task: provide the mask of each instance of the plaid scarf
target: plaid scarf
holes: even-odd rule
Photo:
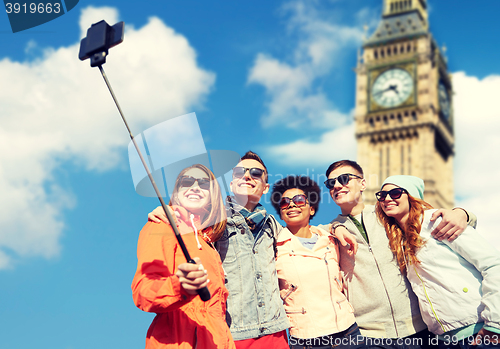
[[[264,221],[267,216],[266,210],[260,203],[255,207],[253,212],[249,211],[244,207],[235,202],[234,198],[228,197],[227,201],[231,206],[233,208],[236,210],[245,218],[246,222],[250,229],[254,234],[260,231],[261,228]]]

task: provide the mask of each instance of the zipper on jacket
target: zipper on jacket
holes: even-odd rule
[[[335,304],[333,298],[331,280],[330,282],[331,278],[329,269],[329,265],[327,259],[326,260],[327,256],[325,253],[324,259],[327,271],[328,280],[330,291],[330,299],[332,304],[333,310],[335,314],[336,321],[336,325],[338,326],[337,311],[336,313]]]
[[[197,331],[197,327],[195,327],[194,336],[194,347],[192,348],[196,349],[198,348],[198,344]]]
[[[292,284],[291,285],[291,290],[288,291],[282,299],[282,301],[286,301],[284,300],[293,292],[297,289],[297,286]]]
[[[438,317],[430,300],[428,296],[426,288],[424,283],[422,279],[418,273],[414,265],[413,267],[415,272],[421,283],[427,300],[430,306],[435,318],[441,327],[441,330],[442,328],[443,332],[447,332],[446,331],[442,323]]]
[[[338,285],[340,291],[342,292],[343,287],[341,282],[340,281],[336,276],[335,278],[334,278]]]
[[[381,280],[384,286],[384,289],[386,293],[391,310],[392,319],[393,319],[394,328],[396,333],[396,337],[399,337],[399,335],[396,320],[394,315],[394,311],[390,297],[388,292],[387,287],[381,273],[379,265],[377,259],[376,259],[371,246],[368,242],[369,251],[371,252],[371,253],[377,267],[377,269],[381,278]]]
[[[358,232],[354,235],[360,235],[363,240],[365,241],[368,246],[369,252],[371,253],[382,281],[391,310],[391,314],[395,331],[396,333],[396,337],[399,337],[399,334],[396,321],[394,314],[394,311],[392,303],[388,292],[387,287],[382,276],[379,265],[376,259],[371,246],[370,242],[365,240],[361,233],[360,234],[359,230],[350,217],[347,217],[347,220],[353,225],[356,230],[354,231]],[[363,217],[362,217],[360,222],[363,226],[363,230],[364,229],[367,236],[368,237],[367,231],[364,226]]]

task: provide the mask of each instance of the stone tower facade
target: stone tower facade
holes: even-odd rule
[[[427,7],[427,0],[385,0],[382,19],[376,31],[363,43],[363,51],[356,68],[356,100],[355,115],[356,135],[358,147],[358,161],[364,170],[368,185],[365,195],[365,202],[371,204],[375,202],[375,193],[385,178],[391,175],[404,174],[417,176],[425,180],[425,190],[424,199],[436,207],[452,208],[454,200],[453,175],[454,141],[452,99],[452,81],[447,69],[447,61],[429,30]]]

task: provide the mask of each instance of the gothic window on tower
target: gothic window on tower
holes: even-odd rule
[[[390,145],[388,145],[386,151],[387,152],[386,157],[386,177],[389,177],[390,175]]]
[[[412,161],[411,154],[411,144],[409,144],[408,147],[408,174],[411,175],[411,159]]]
[[[402,145],[401,148],[401,174],[404,175],[404,145]]]
[[[379,183],[383,183],[382,182],[384,178],[383,177],[383,150],[384,149],[380,148],[379,153]]]

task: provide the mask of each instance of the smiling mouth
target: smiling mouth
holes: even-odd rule
[[[335,195],[335,198],[337,198],[342,195],[345,195],[349,192],[343,191],[339,192],[338,191]]]
[[[255,188],[253,187],[255,186],[250,183],[247,182],[239,184],[239,187],[244,187]]]
[[[289,217],[294,217],[300,215],[301,212],[296,210],[292,210],[294,211],[289,211],[285,214]]]
[[[191,201],[197,200],[201,200],[201,196],[193,194],[188,195],[186,196],[188,200],[193,200]]]

